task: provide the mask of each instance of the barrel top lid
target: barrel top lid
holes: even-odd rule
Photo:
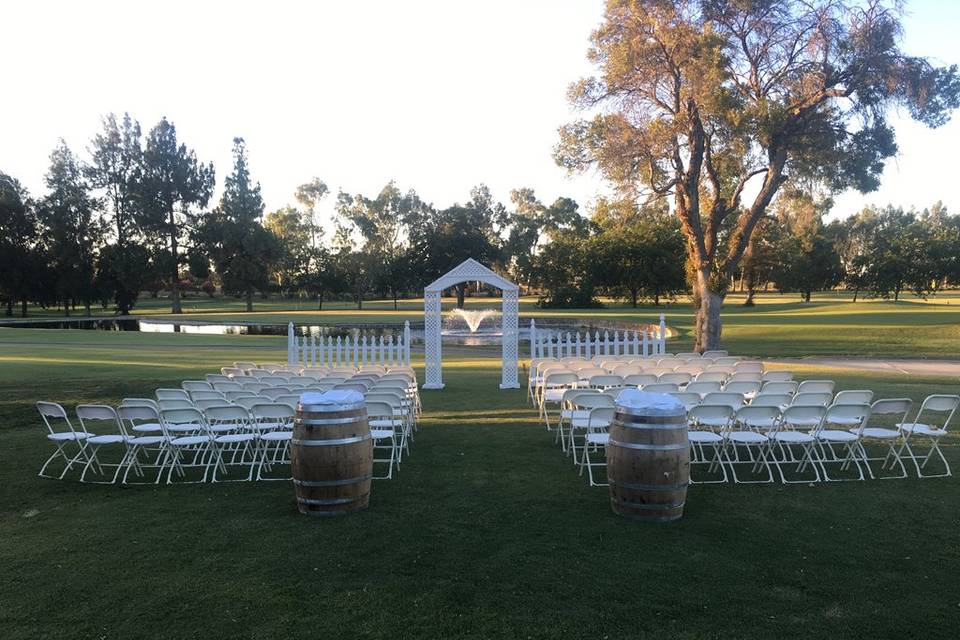
[[[624,389],[618,395],[616,400],[617,406],[626,409],[631,413],[642,412],[649,415],[675,415],[685,413],[685,406],[670,394],[645,392],[635,389]]]
[[[335,389],[323,392],[306,392],[301,394],[300,399],[300,405],[321,406],[339,406],[362,405],[364,401],[364,396],[359,392],[352,390],[337,390]]]

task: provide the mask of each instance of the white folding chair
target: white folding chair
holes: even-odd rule
[[[879,399],[872,404],[870,421],[864,426],[856,427],[852,431],[860,430],[862,452],[866,465],[867,470],[871,478],[887,479],[898,478],[905,478],[907,473],[899,451],[904,434],[896,425],[906,423],[908,414],[913,405],[912,400],[906,398]],[[881,444],[887,448],[884,457],[869,457],[865,446],[873,443]],[[899,466],[901,473],[896,476],[875,474],[870,463],[877,461],[882,461],[877,473],[888,469],[892,470],[895,464]],[[885,418],[892,421],[892,425],[883,421]]]
[[[700,394],[696,392],[685,391],[669,394],[671,395],[684,406],[687,411],[700,404],[702,399]]]
[[[582,459],[577,454],[577,448],[578,432],[584,434],[579,437],[582,450],[586,445],[586,437],[590,431],[591,425],[600,426],[591,421],[591,412],[597,408],[608,408],[615,407],[615,399],[608,395],[601,393],[596,394],[578,395],[575,398],[575,409],[569,423],[568,444],[567,449],[572,457],[574,464],[582,464]]]
[[[127,433],[114,408],[106,405],[92,405],[86,404],[77,406],[76,413],[79,421],[84,432],[91,433],[90,427],[94,423],[98,425],[97,435],[92,435],[86,439],[87,447],[86,463],[80,477],[80,481],[84,482],[87,474],[92,468],[97,475],[103,475],[103,467],[115,467],[115,472],[110,480],[95,480],[90,482],[101,484],[112,484],[116,482],[119,476],[121,469],[125,466],[129,452],[128,441],[130,437]],[[122,450],[118,463],[103,463],[97,455],[103,446],[119,446]]]
[[[252,419],[248,411],[243,406],[222,404],[218,406],[210,407],[203,411],[203,416],[214,439],[217,457],[221,464],[214,466],[210,482],[218,482],[218,470],[222,469],[226,474],[231,466],[247,467],[247,476],[238,480],[250,481],[253,477],[253,473],[258,451],[257,446],[257,434],[252,427]]]
[[[698,405],[688,409],[688,437],[691,449],[691,470],[690,479],[691,483],[719,483],[728,481],[727,471],[722,459],[725,446],[725,438],[734,417],[734,410],[728,405]],[[721,475],[720,479],[694,479],[693,474],[694,467],[706,465],[708,474],[714,474],[719,468]],[[708,455],[706,448],[712,450],[712,455]]]
[[[837,392],[833,399],[833,405],[848,404],[872,404],[874,392],[870,390],[845,390]]]
[[[768,393],[777,394],[787,394],[792,395],[796,394],[799,384],[794,381],[767,381],[762,384],[760,393],[764,394]]]
[[[160,414],[161,424],[167,439],[162,467],[157,478],[158,484],[163,474],[163,468],[167,469],[167,483],[171,484],[174,472],[181,478],[186,478],[185,468],[202,468],[204,471],[201,480],[182,480],[187,483],[206,482],[210,469],[210,463],[219,463],[213,443],[214,436],[209,432],[201,411],[195,408],[180,408],[178,409],[161,409]]]
[[[190,396],[188,392],[182,389],[159,388],[161,389],[156,389],[155,394],[158,402],[166,400],[183,400],[188,401],[190,400]]]
[[[762,390],[761,393],[754,397],[750,404],[752,406],[768,406],[777,407],[782,409],[790,405],[793,395],[785,393],[768,393]]]
[[[825,408],[831,403],[832,393],[828,392],[798,392],[793,397],[790,404],[792,406],[819,406]]]
[[[143,483],[127,481],[131,469],[138,478],[144,477],[143,469],[148,468],[157,469],[159,478],[168,438],[164,435],[157,408],[146,405],[132,405],[122,404],[117,409],[117,415],[130,437],[127,441],[128,452],[121,484],[141,484]],[[146,460],[141,461],[141,454],[146,454]]]
[[[768,483],[773,481],[770,459],[772,450],[771,434],[775,433],[779,425],[780,411],[778,407],[755,407],[747,405],[735,408],[735,417],[728,431],[724,434],[726,459],[735,483]],[[737,465],[751,465],[751,474],[762,470],[766,472],[766,477],[751,479],[741,479],[736,470]],[[745,459],[741,459],[740,450],[745,453]]]
[[[181,382],[181,388],[189,393],[196,391],[213,391],[213,386],[209,381],[189,380]]]
[[[57,479],[62,479],[74,464],[82,458],[86,464],[87,458],[87,440],[95,434],[86,432],[83,428],[75,429],[63,407],[56,403],[40,401],[35,404],[48,431],[46,438],[55,444],[56,449],[42,466],[38,475],[42,477],[54,478],[44,473],[48,465],[55,459],[62,458],[65,463],[65,467]],[[66,448],[72,442],[77,448],[77,453],[72,456],[68,455]],[[62,423],[67,429],[55,430],[54,424]]]
[[[709,381],[698,379],[687,384],[684,388],[684,392],[697,394],[701,398],[710,393],[721,392],[721,382],[717,380]]]
[[[744,405],[745,400],[743,394],[732,392],[722,391],[720,392],[712,392],[705,395],[701,403],[707,405],[712,405],[725,404],[729,406],[735,411]]]
[[[852,463],[856,468],[858,475],[857,480],[864,480],[863,464],[868,464],[860,440],[862,431],[870,417],[871,408],[869,404],[834,404],[828,407],[819,427],[810,433],[816,438],[818,445],[820,470],[824,481],[846,480],[843,478],[831,478],[827,471],[826,464],[839,464],[839,471],[846,471]],[[843,447],[843,456],[838,454],[835,447]],[[832,426],[841,427],[838,429],[831,429]]]
[[[292,422],[296,412],[287,405],[281,404],[261,403],[252,406],[250,410],[253,420],[253,426],[259,434],[260,445],[256,480],[289,480],[291,476],[281,477],[264,477],[264,471],[271,472],[274,465],[289,465],[289,448],[292,437]]]
[[[827,393],[832,395],[834,390],[835,384],[833,380],[806,380],[799,383],[797,393]]]
[[[404,427],[402,418],[395,416],[393,407],[389,403],[380,401],[367,401],[365,402],[374,451],[374,463],[387,463],[386,475],[372,476],[376,479],[392,479],[392,474],[398,451],[397,434]],[[389,456],[385,458],[376,456],[378,451],[389,450]]]
[[[939,445],[940,439],[947,434],[947,430],[960,402],[960,395],[951,395],[935,394],[927,397],[922,403],[917,415],[912,422],[907,422],[897,425],[903,433],[903,440],[900,453],[905,449],[908,457],[913,460],[919,477],[944,477],[952,475],[949,464]],[[944,472],[937,474],[924,473],[924,468],[936,452],[944,466]],[[928,450],[922,461],[918,463],[919,457],[914,452],[911,443],[920,437],[928,439]],[[940,420],[934,420],[932,414],[944,414]]]
[[[560,407],[564,391],[578,386],[580,382],[580,377],[578,373],[564,371],[562,372],[547,372],[539,389],[539,395],[537,399],[539,410],[539,417],[544,423],[547,430],[552,430],[549,418],[549,411],[552,406]]]
[[[606,447],[609,442],[609,435],[607,430],[614,417],[615,407],[598,407],[590,408],[586,421],[584,441],[579,474],[582,475],[583,469],[587,469],[589,486],[607,486],[608,482],[599,482],[594,479],[593,468],[598,467],[606,467],[606,459],[604,454],[604,462],[594,462],[591,458],[591,451],[597,453],[602,449],[605,455]]]
[[[781,415],[780,428],[768,436],[771,440],[771,452],[775,444],[779,455],[772,454],[774,462],[783,483],[804,483],[820,481],[820,473],[817,467],[816,438],[809,432],[800,429],[808,428],[815,432],[825,416],[826,408],[821,405],[792,405],[783,410]],[[795,465],[794,471],[799,475],[795,478],[788,480],[783,468],[789,465]],[[809,467],[813,472],[813,479],[802,475]],[[797,456],[796,449],[801,450]]]

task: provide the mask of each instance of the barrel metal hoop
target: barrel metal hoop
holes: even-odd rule
[[[297,486],[308,487],[329,487],[342,486],[359,483],[372,479],[372,474],[367,474],[359,477],[338,480],[320,481],[300,480],[294,479],[294,484]]]
[[[323,419],[319,418],[313,419],[313,418],[305,420],[300,417],[295,417],[294,422],[296,424],[304,426],[317,426],[340,425],[358,422],[362,422],[365,418],[365,416],[354,416],[356,417]]]
[[[686,426],[686,415],[654,416],[643,416],[617,411],[614,419],[633,424],[660,425],[681,425]]]
[[[690,484],[687,482],[678,484],[664,485],[640,484],[623,482],[617,481],[608,477],[608,485],[630,490],[651,491],[655,492],[660,491],[664,492],[687,489]]]
[[[326,499],[311,499],[298,497],[297,500],[298,504],[321,506],[330,506],[347,504],[363,500],[369,496],[369,492],[355,497],[348,498]]]
[[[372,436],[368,433],[367,435],[344,438],[337,439],[315,440],[292,439],[290,444],[301,446],[339,446],[353,444],[371,440]]]
[[[681,451],[689,448],[689,443],[673,444],[665,444],[661,445],[653,444],[631,443],[620,442],[612,439],[608,441],[608,446],[612,446],[626,448],[636,450],[659,451]]]
[[[632,501],[617,500],[611,498],[612,504],[623,507],[629,507],[627,508],[649,511],[661,511],[685,507],[685,500],[676,503],[662,504],[637,503]]]

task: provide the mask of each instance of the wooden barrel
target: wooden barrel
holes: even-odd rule
[[[360,402],[355,404],[327,405],[299,404],[296,410],[291,447],[291,468],[299,511],[304,514],[314,516],[336,516],[362,510],[368,506],[373,464],[373,445],[364,404]]]
[[[609,429],[609,443],[607,449],[607,470],[612,508],[615,513],[632,519],[657,522],[673,521],[682,517],[689,477],[689,449],[686,412],[682,410],[668,415],[638,408],[618,406]]]

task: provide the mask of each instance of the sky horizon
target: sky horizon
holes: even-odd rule
[[[559,126],[578,117],[565,100],[567,85],[593,70],[586,59],[590,33],[602,20],[603,0],[494,0],[480,6],[436,1],[344,3],[190,3],[179,0],[154,6],[110,1],[71,3],[39,0],[5,7],[13,27],[0,42],[0,56],[12,62],[6,87],[12,87],[0,125],[0,169],[21,181],[34,196],[41,194],[50,152],[61,136],[83,159],[104,114],[129,112],[147,132],[164,115],[177,126],[179,139],[217,167],[218,192],[230,170],[232,138],[246,139],[252,176],[261,183],[268,212],[294,202],[294,189],[316,175],[332,189],[322,208],[329,214],[338,190],[374,197],[390,179],[440,208],[469,199],[470,188],[484,182],[505,205],[511,189],[530,186],[547,205],[559,196],[574,197],[584,213],[605,184],[595,173],[571,177],[551,159]],[[900,154],[887,162],[880,191],[864,195],[852,192],[837,195],[830,217],[845,217],[870,204],[924,208],[941,199],[952,213],[960,213],[960,182],[953,177],[951,147],[960,141],[960,113],[948,125],[932,131],[906,117],[893,117]],[[960,46],[951,32],[960,21],[960,4],[926,0],[907,3],[904,48],[909,54],[929,56],[938,64],[960,63]]]

